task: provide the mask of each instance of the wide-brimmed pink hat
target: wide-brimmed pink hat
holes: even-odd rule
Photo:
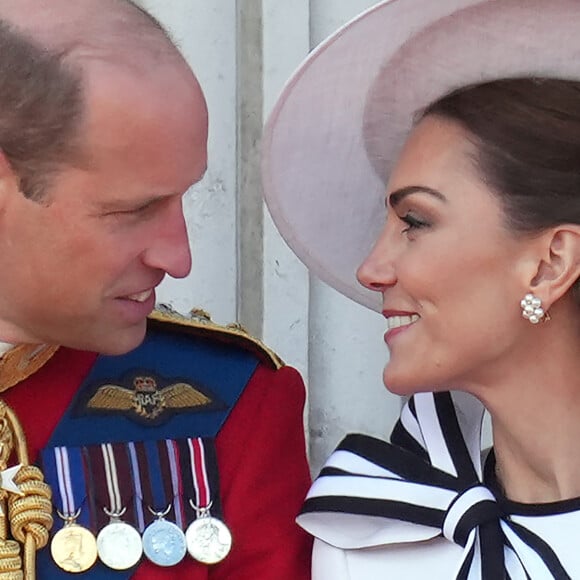
[[[380,297],[358,285],[355,271],[372,247],[384,223],[386,183],[398,153],[418,112],[434,100],[459,87],[495,79],[527,76],[580,79],[580,0],[392,0],[380,3],[337,31],[310,55],[285,86],[266,125],[263,143],[263,185],[266,202],[277,226],[289,246],[313,273],[343,294],[362,304],[379,311]]]

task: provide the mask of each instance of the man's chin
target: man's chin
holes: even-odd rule
[[[145,337],[147,325],[147,321],[145,318],[141,323],[122,328],[111,328],[104,330],[97,336],[87,337],[83,340],[80,340],[75,346],[74,341],[66,345],[79,350],[92,351],[101,354],[113,356],[122,355],[138,347],[143,341]]]

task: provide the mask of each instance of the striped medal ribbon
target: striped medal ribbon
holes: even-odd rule
[[[137,493],[141,501],[141,514],[144,520],[143,505],[155,519],[145,529],[143,535],[143,546],[146,557],[155,564],[162,567],[173,567],[183,560],[187,551],[185,535],[181,526],[165,518],[174,510],[181,523],[183,523],[180,488],[177,467],[179,459],[179,454],[176,442],[169,440],[160,440],[133,444],[133,471],[139,478]]]
[[[128,487],[122,488],[119,484],[119,470],[125,473],[121,481],[131,481],[128,476],[130,472],[125,444],[115,444],[105,443],[96,448],[92,467],[96,469],[103,468],[106,481],[106,491],[108,498],[108,506],[103,506],[103,511],[109,518],[109,523],[102,528],[97,537],[97,549],[100,560],[108,567],[115,570],[128,570],[137,564],[143,555],[143,546],[141,536],[136,528],[121,519],[127,510],[131,495]]]
[[[78,523],[86,498],[86,485],[81,450],[77,448],[56,447],[47,451],[43,458],[46,471],[50,470],[54,475],[53,480],[58,481],[57,493],[55,495],[56,511],[64,523],[63,527],[53,536],[50,547],[52,557],[57,566],[66,572],[77,573],[85,572],[93,566],[97,559],[97,545],[95,537],[91,531],[84,526]]]
[[[202,438],[189,438],[187,442],[186,460],[185,465],[189,464],[192,486],[196,498],[190,498],[189,502],[196,515],[194,520],[187,529],[186,534],[187,550],[194,559],[205,564],[214,564],[222,561],[230,552],[232,545],[232,534],[224,522],[210,513],[213,504],[212,493],[207,467],[208,463],[206,447]]]

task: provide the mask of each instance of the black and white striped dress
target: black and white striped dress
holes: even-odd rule
[[[389,443],[362,435],[349,435],[331,456],[309,493],[297,522],[316,537],[313,561],[313,580],[431,579],[436,580],[531,580],[580,580],[580,498],[540,505],[511,502],[504,497],[495,479],[493,452],[481,454],[481,427],[484,410],[478,400],[464,393],[423,393],[415,395],[404,408]]]

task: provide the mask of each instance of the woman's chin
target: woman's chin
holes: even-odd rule
[[[419,382],[417,377],[407,373],[396,372],[396,369],[391,368],[389,363],[383,373],[383,382],[389,392],[396,395],[403,396],[410,396],[416,393],[429,391],[433,389],[424,386],[424,383]]]

